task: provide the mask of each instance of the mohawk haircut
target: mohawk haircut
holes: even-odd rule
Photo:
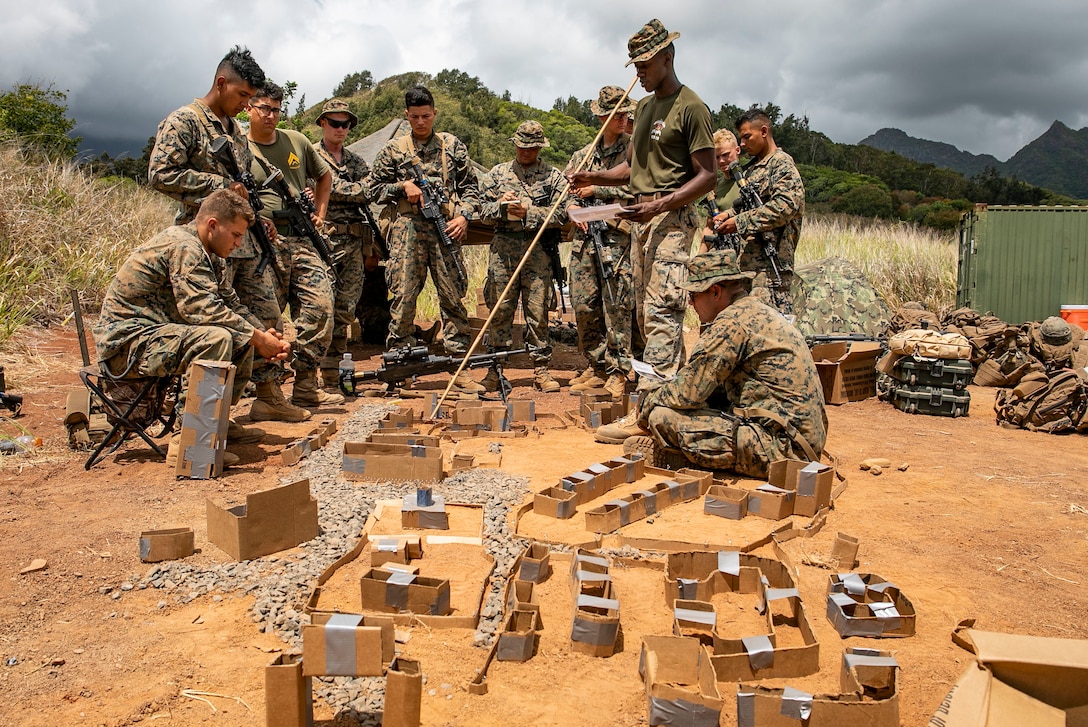
[[[759,126],[765,125],[770,129],[772,126],[771,120],[765,111],[757,107],[753,107],[744,113],[736,119],[734,126],[739,131],[742,125],[748,123],[753,123]]]
[[[232,76],[244,81],[254,88],[261,88],[265,83],[266,78],[264,72],[253,58],[251,52],[246,48],[236,45],[226,54],[217,67],[216,75]]]

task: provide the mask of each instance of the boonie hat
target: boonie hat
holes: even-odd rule
[[[625,65],[649,60],[681,35],[677,32],[668,32],[659,19],[652,19],[629,39],[628,46],[630,60]]]
[[[352,127],[358,124],[358,117],[351,111],[347,102],[341,99],[331,99],[324,104],[322,111],[317,120],[317,123],[328,114],[337,113],[343,113],[348,115]]]
[[[590,102],[590,112],[596,116],[608,116],[624,96],[624,89],[617,86],[606,86],[600,89],[598,100]],[[616,110],[616,115],[621,115],[635,111],[636,103],[628,97],[624,101],[623,105]]]
[[[530,120],[521,123],[510,140],[516,146],[520,148],[549,148],[550,144],[545,136],[543,128],[539,122]]]
[[[738,265],[736,253],[731,250],[713,250],[693,256],[687,264],[688,274],[688,282],[681,287],[685,290],[696,293],[705,291],[714,284],[728,280],[751,279],[755,277],[755,272],[741,271]]]

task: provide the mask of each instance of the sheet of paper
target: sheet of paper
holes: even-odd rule
[[[636,359],[632,359],[632,369],[638,376],[647,378],[650,380],[660,382],[666,382],[672,379],[663,377],[656,372],[650,364]]]
[[[573,222],[582,223],[599,220],[607,220],[616,218],[619,213],[625,209],[623,205],[613,204],[571,208],[568,212],[569,219]]]

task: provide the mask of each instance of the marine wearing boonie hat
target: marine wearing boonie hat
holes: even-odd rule
[[[624,97],[625,91],[621,87],[609,85],[600,89],[598,99],[590,102],[590,112],[596,116],[608,116]],[[616,115],[623,115],[633,112],[637,105],[633,100],[627,97],[624,102],[616,111]]]
[[[545,136],[542,125],[536,121],[524,121],[517,128],[513,136],[509,139],[516,146],[520,148],[549,148],[550,144]]]
[[[714,284],[728,281],[745,279],[750,280],[755,277],[755,273],[741,270],[738,265],[735,252],[731,250],[714,250],[696,255],[687,262],[688,278],[687,283],[681,286],[684,290],[694,293],[702,292],[708,289]]]
[[[659,19],[652,19],[647,23],[628,40],[629,60],[625,65],[649,60],[680,36],[679,32],[668,32]]]
[[[351,110],[347,102],[341,99],[331,99],[325,103],[320,114],[315,123],[317,123],[328,114],[339,113],[343,113],[349,116],[351,127],[357,126],[358,118]]]

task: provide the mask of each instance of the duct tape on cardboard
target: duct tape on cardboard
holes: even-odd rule
[[[698,579],[687,579],[677,578],[679,597],[684,600],[693,600],[697,599]]]
[[[742,638],[742,644],[745,650],[748,655],[749,663],[753,671],[770,667],[774,664],[774,647],[767,635],[758,635]]]
[[[712,515],[733,520],[741,520],[743,516],[740,502],[723,500],[708,494],[705,498],[704,503],[704,514]]]
[[[618,499],[607,502],[605,505],[617,508],[619,512],[620,521],[620,525],[624,526],[629,524],[631,519],[630,502],[622,499]]]
[[[802,691],[792,687],[787,686],[783,688],[781,715],[800,721],[807,720],[811,714],[813,699],[813,695]]]
[[[739,551],[718,551],[718,570],[723,573],[735,576],[739,576],[740,572],[740,555]]]
[[[641,496],[644,502],[644,505],[646,516],[651,516],[657,514],[657,493],[646,490],[642,490],[634,493],[636,495]]]
[[[720,719],[720,710],[715,710],[700,704],[681,699],[667,700],[651,696],[649,702],[649,725],[682,725],[686,727],[716,727]]]
[[[342,461],[342,470],[348,472],[361,475],[365,474],[366,468],[366,459],[345,454],[344,453]]]
[[[681,622],[698,623],[714,627],[716,624],[716,615],[715,611],[705,611],[682,608],[674,608],[674,619]]]
[[[843,573],[838,575],[840,581],[846,592],[855,596],[863,596],[866,590],[866,585],[858,573]]]
[[[394,538],[376,538],[374,549],[379,552],[388,552],[397,553],[399,550],[399,541]]]
[[[881,656],[876,650],[866,649],[854,649],[853,653],[849,652],[844,652],[844,663],[848,670],[859,666],[878,667],[891,667],[896,668],[900,666],[894,657],[888,656]]]
[[[387,606],[402,611],[407,609],[408,599],[408,592],[410,585],[415,581],[415,574],[398,571],[393,573],[386,581],[386,597],[385,601]]]
[[[357,661],[355,631],[361,624],[363,619],[362,615],[346,614],[333,614],[324,626],[325,652],[325,674],[332,676],[353,676],[357,671],[356,665]]]
[[[751,692],[737,692],[737,709],[738,727],[755,727],[755,694]]]

